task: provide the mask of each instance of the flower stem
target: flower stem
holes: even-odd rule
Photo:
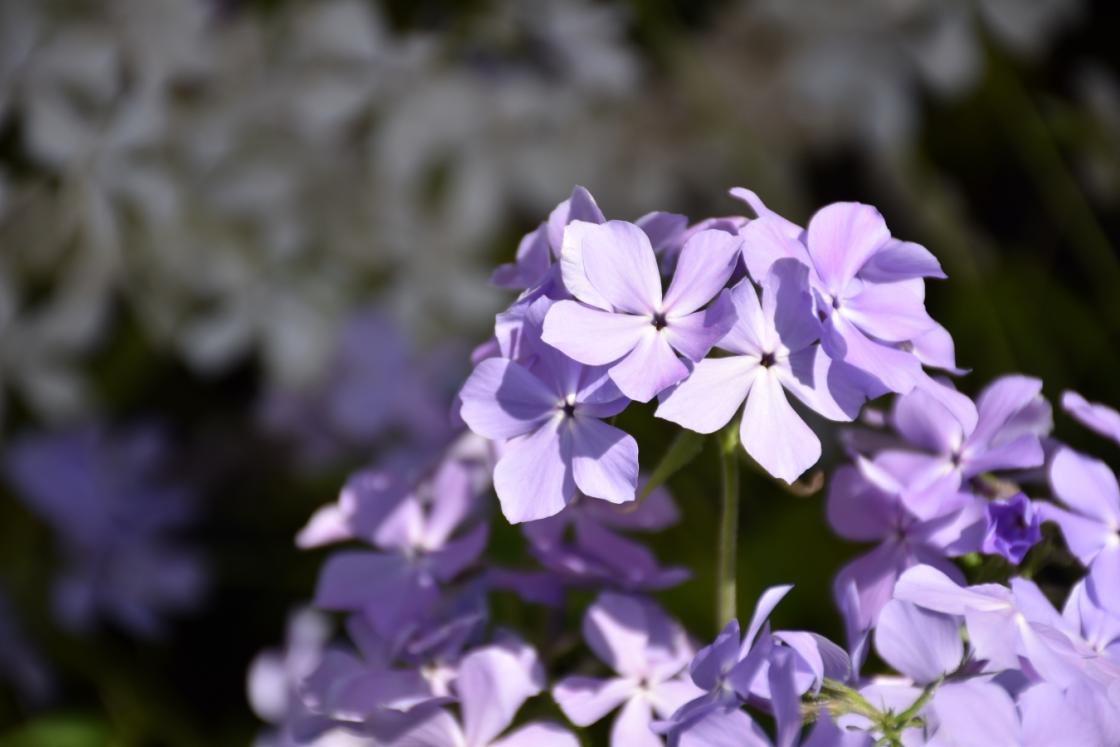
[[[737,424],[733,421],[731,425],[720,434],[719,441],[722,483],[722,498],[717,563],[716,620],[718,630],[737,615],[736,584],[737,558],[737,537],[739,525],[739,465]]]

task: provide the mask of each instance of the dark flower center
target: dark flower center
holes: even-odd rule
[[[774,365],[776,361],[775,356],[772,352],[767,352],[761,357],[760,364],[763,368],[768,368]]]
[[[565,417],[568,418],[574,417],[576,406],[574,402],[568,401],[562,405],[561,409]]]
[[[659,331],[667,326],[667,321],[665,317],[662,313],[659,312],[654,314],[651,322],[655,329]]]

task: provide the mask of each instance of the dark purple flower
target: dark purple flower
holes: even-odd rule
[[[981,548],[984,553],[1001,555],[1013,564],[1019,564],[1031,548],[1041,540],[1041,518],[1033,503],[1021,492],[1009,498],[990,502],[985,508],[988,527]]]

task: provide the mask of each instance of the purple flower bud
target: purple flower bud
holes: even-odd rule
[[[988,525],[982,548],[984,553],[1001,555],[1016,565],[1020,563],[1031,547],[1041,540],[1040,517],[1031,501],[1021,492],[1010,498],[991,502],[986,508],[986,514]]]

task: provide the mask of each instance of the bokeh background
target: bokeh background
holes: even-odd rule
[[[955,336],[965,392],[1006,371],[1040,375],[1052,400],[1066,387],[1115,405],[1120,403],[1120,15],[1109,0],[305,0],[0,0],[0,746],[249,745],[261,726],[245,698],[245,670],[258,650],[282,642],[287,614],[310,596],[321,555],[296,551],[292,539],[315,507],[333,499],[350,470],[402,450],[431,448],[445,439],[451,398],[509,294],[488,285],[488,274],[576,183],[590,188],[609,218],[669,209],[697,218],[739,211],[726,189],[743,185],[798,222],[829,200],[857,199],[878,205],[895,235],[929,246],[951,277],[930,287],[928,308]],[[777,623],[841,636],[828,591],[833,572],[859,549],[828,534],[820,492],[783,490],[761,475],[745,474],[739,598],[744,610],[767,584],[796,583]],[[685,519],[653,542],[661,559],[693,568],[694,579],[661,597],[698,634],[711,631],[717,472],[714,454],[704,454],[670,483]],[[638,435],[647,470],[667,445],[672,430],[632,406],[621,424]],[[515,562],[520,535],[498,521],[492,552]],[[499,598],[495,617],[531,627],[534,616]],[[1059,414],[1057,432],[1077,444],[1077,434]]]

